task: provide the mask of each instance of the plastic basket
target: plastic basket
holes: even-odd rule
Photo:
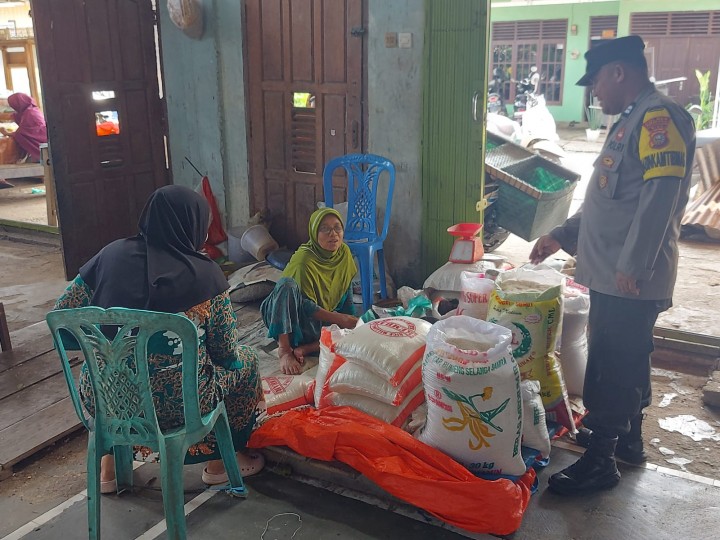
[[[555,227],[563,223],[568,215],[574,190],[579,179],[578,174],[537,155],[531,158],[507,167],[496,172],[496,177],[500,182],[496,211],[498,225],[506,229],[527,241],[531,241],[549,232]]]

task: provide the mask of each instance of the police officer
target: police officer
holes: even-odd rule
[[[649,79],[643,40],[635,34],[604,43],[586,52],[586,73],[576,84],[591,87],[606,115],[619,115],[596,162],[582,208],[562,225],[539,239],[529,257],[535,264],[561,249],[577,257],[576,280],[590,288],[589,348],[583,398],[588,413],[583,422],[586,427],[577,437],[589,447],[581,460],[549,478],[549,489],[560,494],[579,494],[615,486],[620,479],[614,456],[636,463],[645,461],[641,433],[642,410],[650,404],[650,354],[653,349],[653,328],[659,313],[669,308],[676,278],[680,224],[688,198],[695,145],[695,132],[692,118],[684,109],[657,91]]]

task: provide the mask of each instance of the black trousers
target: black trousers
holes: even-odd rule
[[[651,403],[650,356],[653,350],[653,328],[659,314],[670,306],[670,301],[642,300],[617,297],[591,291],[590,296],[588,363],[584,382],[583,399],[588,412],[583,424],[601,436],[612,437],[629,433],[630,421]]]

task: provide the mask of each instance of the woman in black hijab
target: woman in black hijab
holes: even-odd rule
[[[199,252],[205,241],[210,220],[209,206],[204,198],[189,188],[178,186],[164,186],[152,194],[141,214],[138,235],[112,242],[81,268],[79,274],[56,303],[55,309],[77,308],[91,305],[104,308],[121,307],[184,314],[197,325],[199,340],[199,390],[202,413],[209,412],[224,398],[236,450],[243,451],[254,425],[256,405],[262,396],[257,355],[253,349],[238,345],[236,319],[227,290],[229,285],[218,265]],[[181,353],[172,339],[158,334],[148,344],[148,359],[152,386],[161,430],[177,427],[183,423],[182,374],[179,366]],[[227,483],[227,478],[213,433],[190,448],[184,463],[208,462],[203,472],[203,480],[209,484]],[[101,466],[101,491],[106,494],[116,490],[113,456],[104,456]],[[238,453],[238,462],[244,477],[262,470],[264,459],[259,453]],[[85,365],[83,365],[79,385],[84,404],[90,414],[94,414],[94,398]],[[158,458],[149,449],[137,447],[134,459],[146,461]]]

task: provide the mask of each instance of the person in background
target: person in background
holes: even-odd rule
[[[650,355],[653,349],[653,328],[659,314],[670,307],[677,272],[680,223],[688,198],[695,145],[695,132],[691,116],[680,106],[657,91],[649,79],[643,40],[635,35],[612,40],[586,52],[586,73],[576,84],[591,87],[606,115],[621,115],[610,131],[595,165],[582,208],[562,225],[539,239],[532,249],[530,259],[535,265],[561,248],[577,258],[576,280],[590,289],[589,346],[583,398],[588,412],[576,440],[589,448],[576,463],[549,478],[549,488],[556,493],[567,495],[586,493],[615,486],[621,480],[614,457],[638,464],[646,460],[641,433],[642,411],[651,402]]]
[[[14,133],[0,126],[0,133],[5,136],[13,138],[23,154],[19,163],[30,162],[40,162],[40,144],[48,142],[45,118],[32,97],[22,93],[14,93],[7,98],[8,105],[15,111],[12,119],[18,126]],[[14,187],[4,179],[0,179],[0,188]]]
[[[201,195],[186,187],[169,185],[156,190],[150,197],[140,217],[138,235],[112,242],[80,269],[79,274],[56,303],[54,310],[88,306],[121,307],[184,314],[198,326],[199,346],[198,357],[199,363],[198,378],[201,413],[211,412],[220,400],[224,400],[241,473],[245,476],[257,473],[264,465],[263,455],[244,451],[256,418],[256,407],[262,396],[257,354],[252,348],[239,345],[235,314],[228,293],[229,284],[219,266],[199,252],[206,238],[210,219],[209,205]],[[149,343],[149,371],[160,427],[164,430],[182,425],[183,416],[181,355],[172,341],[157,335]],[[206,484],[225,484],[228,480],[213,433],[191,447],[186,455],[185,464],[207,462],[201,477]],[[101,493],[110,493],[116,490],[113,456],[104,456],[101,463]],[[81,397],[88,412],[94,415],[94,400],[87,370],[83,364],[79,384]],[[135,448],[135,460],[145,460],[155,457],[148,448]]]
[[[293,255],[273,291],[261,304],[261,313],[268,330],[268,336],[280,342],[278,351],[282,373],[297,374],[301,372],[305,356],[318,351],[322,323],[335,324],[343,328],[354,328],[357,322],[354,311],[351,282],[357,271],[350,249],[343,241],[344,228],[340,214],[332,208],[324,208],[313,212],[309,224],[309,241],[301,245]]]

